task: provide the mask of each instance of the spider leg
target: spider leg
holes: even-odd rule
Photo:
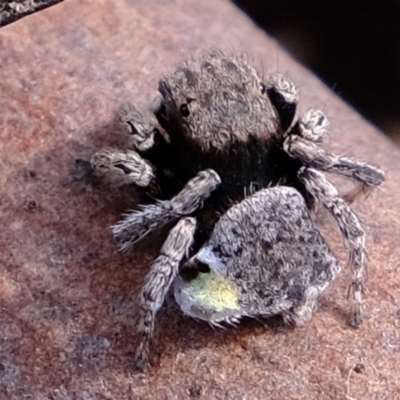
[[[365,233],[358,218],[348,205],[338,194],[336,189],[321,172],[311,168],[302,167],[299,172],[299,179],[304,185],[308,193],[329,210],[336,221],[350,251],[349,262],[352,269],[352,281],[349,290],[349,295],[351,303],[351,311],[349,319],[349,324],[356,327],[362,323],[363,284],[365,278],[367,255]]]
[[[140,210],[136,210],[126,215],[124,219],[111,228],[121,251],[126,251],[130,248],[138,241],[145,237],[151,232],[162,227],[171,222],[183,216],[189,215],[201,207],[203,203],[219,185],[221,181],[217,173],[211,169],[207,169],[199,172],[195,177],[188,181],[184,188],[175,196],[171,200],[163,201],[159,201],[153,204],[142,206]]]
[[[181,261],[187,255],[193,240],[196,223],[195,219],[189,217],[180,220],[174,228],[169,232],[168,236],[161,249],[160,254],[153,263],[150,270],[145,278],[144,283],[138,298],[137,331],[139,335],[139,341],[134,360],[134,368],[143,372],[148,366],[149,362],[149,343],[153,334],[156,314],[161,307],[168,291],[178,272]]]
[[[328,128],[329,124],[328,120],[322,112],[318,110],[309,110],[296,124],[291,130],[284,143],[284,150],[291,156],[299,160],[307,166],[320,170],[340,174],[353,179],[362,184],[363,188],[357,192],[368,191],[384,182],[385,178],[383,171],[371,165],[348,158],[338,156],[327,153],[320,145],[322,139]],[[349,195],[348,200],[352,201],[354,196]]]
[[[274,74],[269,76],[266,85],[267,94],[271,102],[277,111],[279,115],[281,131],[285,133],[292,124],[295,114],[298,102],[298,93],[293,83],[281,74]]]
[[[132,150],[127,151],[123,151],[112,149],[105,149],[94,154],[91,160],[91,164],[94,174],[99,177],[112,184],[119,186],[134,184],[141,187],[147,187],[155,178],[154,170],[151,164],[145,160],[136,152]]]
[[[130,136],[136,150],[140,152],[145,152],[152,148],[156,143],[156,142],[162,135],[164,140],[168,141],[166,134],[159,124],[154,114],[149,111],[142,113],[137,110],[132,104],[129,103],[122,106],[118,113],[117,120],[122,127]]]

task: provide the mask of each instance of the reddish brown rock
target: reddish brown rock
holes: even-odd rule
[[[333,94],[311,74],[300,66],[228,1],[202,2],[191,0],[127,1],[123,2],[70,0],[0,29],[0,100],[0,209],[3,226],[0,233],[0,399],[20,399],[29,395],[35,399],[343,399],[400,399],[400,325],[399,310],[400,286],[398,241],[400,220],[400,152],[396,147]],[[275,332],[249,320],[235,329],[215,331],[203,323],[184,318],[170,307],[161,313],[153,346],[153,368],[146,374],[134,374],[130,365],[135,345],[132,326],[132,298],[161,242],[161,238],[154,238],[128,255],[117,254],[108,226],[120,218],[120,213],[136,204],[137,196],[129,191],[110,193],[105,188],[86,186],[71,175],[76,158],[89,158],[96,149],[109,145],[120,146],[124,143],[111,121],[114,112],[123,101],[131,101],[143,108],[155,98],[158,78],[187,56],[195,56],[215,47],[248,52],[266,72],[280,71],[287,74],[298,86],[301,97],[300,111],[313,107],[321,108],[331,120],[332,131],[325,148],[376,164],[387,170],[387,183],[367,200],[354,205],[366,227],[370,252],[368,289],[366,295],[366,321],[358,331],[345,325],[347,269],[321,303],[321,308],[311,323],[296,330]],[[319,218],[336,253],[345,261],[346,254],[332,221],[322,212]]]

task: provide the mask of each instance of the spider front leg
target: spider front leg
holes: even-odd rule
[[[273,74],[267,79],[266,88],[267,94],[271,102],[279,114],[280,126],[281,132],[284,134],[292,124],[295,115],[299,97],[296,88],[292,82],[282,75],[278,74]]]
[[[131,104],[127,104],[122,107],[118,114],[118,122],[130,137],[136,150],[123,151],[112,149],[106,149],[95,153],[91,160],[91,165],[96,176],[118,186],[133,184],[143,187],[149,186],[155,179],[155,171],[153,166],[138,153],[139,151],[143,154],[155,146],[161,137],[160,128],[154,115],[149,112],[142,114]]]
[[[321,111],[311,109],[294,125],[284,143],[284,150],[291,156],[299,160],[305,165],[319,170],[336,173],[348,177],[357,181],[363,186],[346,197],[351,203],[358,193],[364,192],[368,193],[372,188],[380,185],[385,179],[384,172],[377,168],[362,162],[356,161],[351,159],[330,154],[324,151],[320,144],[329,127],[329,123],[326,117]]]
[[[122,106],[118,113],[118,122],[125,130],[129,134],[134,146],[136,150],[142,153],[147,151],[158,144],[159,140],[168,141],[167,135],[166,134],[159,124],[154,114],[149,111],[143,113],[138,111],[132,104],[129,103]]]
[[[143,238],[153,231],[160,228],[173,221],[183,216],[189,215],[201,207],[203,203],[220,184],[221,180],[217,173],[213,169],[208,169],[199,172],[195,177],[188,181],[184,188],[175,196],[171,200],[163,201],[141,207],[141,210],[136,210],[126,215],[122,221],[113,226],[112,230],[121,251],[126,251],[132,247],[135,243]]]
[[[151,164],[145,160],[136,152],[132,150],[128,151],[121,151],[113,149],[106,149],[95,153],[91,160],[91,165],[95,175],[111,184],[118,186],[133,184],[135,184],[140,187],[147,187],[155,178],[154,170]]]
[[[365,233],[358,218],[343,199],[339,196],[337,190],[326,178],[322,173],[310,168],[302,167],[299,172],[299,179],[304,185],[308,193],[317,201],[323,204],[324,207],[328,209],[336,221],[350,251],[349,262],[352,269],[352,281],[349,290],[349,295],[351,303],[351,312],[349,318],[349,324],[357,328],[362,322],[362,307],[364,286],[363,285],[365,278],[367,255]]]
[[[138,305],[137,330],[139,337],[139,341],[135,356],[134,365],[135,369],[143,371],[148,367],[149,361],[149,343],[153,334],[156,314],[161,307],[168,291],[178,272],[181,261],[187,255],[193,240],[196,224],[195,218],[186,218],[179,221],[177,225],[171,230],[166,240],[161,249],[160,254],[153,263],[149,272],[145,278],[144,284],[138,297]]]

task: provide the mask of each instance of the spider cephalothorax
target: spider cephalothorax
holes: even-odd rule
[[[311,110],[294,122],[298,96],[294,85],[281,75],[273,75],[263,81],[245,57],[213,53],[199,60],[188,62],[158,84],[162,100],[154,113],[140,113],[131,105],[124,107],[119,116],[121,122],[131,136],[133,149],[123,151],[107,149],[96,153],[91,160],[94,173],[118,185],[131,184],[146,188],[151,196],[161,199],[132,212],[112,228],[121,250],[129,250],[133,244],[154,231],[178,221],[170,231],[158,257],[147,275],[139,296],[137,328],[140,336],[135,362],[136,368],[143,369],[148,365],[149,342],[154,328],[155,316],[171,286],[178,304],[185,314],[216,324],[235,321],[244,316],[266,316],[281,315],[286,324],[304,323],[312,317],[319,296],[340,271],[338,263],[316,226],[310,214],[317,203],[328,209],[336,221],[349,249],[352,274],[350,293],[351,308],[349,322],[356,327],[362,322],[362,294],[367,255],[364,232],[359,220],[321,171],[337,173],[356,180],[364,192],[384,182],[384,172],[367,164],[326,153],[320,145],[329,123],[321,111]]]

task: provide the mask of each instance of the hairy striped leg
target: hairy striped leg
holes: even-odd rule
[[[153,334],[155,322],[156,314],[163,304],[165,297],[179,270],[180,263],[184,257],[188,255],[189,248],[193,242],[193,238],[196,225],[195,219],[189,217],[180,220],[176,226],[170,231],[166,240],[161,249],[160,254],[153,263],[149,272],[146,276],[141,292],[138,298],[138,306],[137,329],[139,336],[139,341],[134,360],[134,368],[143,372],[149,365],[149,343]]]
[[[150,163],[142,158],[138,153],[132,150],[123,151],[112,149],[105,149],[94,154],[91,160],[91,164],[95,175],[111,184],[118,186],[133,184],[135,184],[140,187],[147,187],[155,178],[154,170]]]
[[[327,153],[321,146],[322,140],[328,129],[329,125],[328,119],[321,111],[311,109],[301,118],[291,130],[284,144],[285,151],[291,156],[301,161],[305,165],[323,171],[331,172],[339,174],[355,180],[362,185],[346,197],[347,201],[352,202],[357,194],[367,193],[373,188],[383,183],[386,178],[383,171],[366,163],[347,158],[334,155]]]
[[[184,188],[175,196],[171,200],[163,201],[159,201],[153,204],[143,206],[139,209],[125,215],[124,219],[113,226],[112,230],[121,251],[127,251],[137,242],[153,231],[162,227],[171,222],[180,218],[180,217],[189,215],[201,207],[203,203],[219,185],[221,181],[217,173],[211,169],[207,169],[199,172],[195,177],[188,181]]]
[[[147,151],[157,144],[155,143],[162,138],[168,142],[168,139],[166,134],[159,124],[154,114],[148,110],[142,113],[137,110],[132,104],[129,103],[122,106],[118,113],[118,121],[127,134],[129,134],[134,146],[137,151],[143,152]]]
[[[269,76],[265,85],[268,97],[279,114],[280,128],[282,133],[286,133],[289,127],[292,125],[296,110],[299,98],[295,85],[287,78],[280,74],[273,74]]]
[[[106,149],[98,152],[91,158],[91,164],[95,175],[109,182],[118,186],[133,184],[143,187],[149,186],[151,182],[155,182],[155,171],[153,166],[137,152],[143,153],[151,149],[162,136],[162,129],[159,125],[154,115],[149,111],[142,113],[137,110],[132,104],[126,104],[119,110],[117,119],[119,124],[130,137],[135,150],[122,151],[114,149]]]
[[[352,281],[349,290],[349,296],[351,303],[351,312],[349,318],[349,324],[357,328],[362,322],[363,318],[362,314],[363,292],[366,269],[367,254],[365,233],[358,218],[348,205],[338,194],[337,190],[327,179],[323,173],[310,168],[302,167],[299,172],[299,179],[304,185],[309,194],[318,202],[328,209],[338,225],[348,247],[350,252],[349,263],[352,269]]]

